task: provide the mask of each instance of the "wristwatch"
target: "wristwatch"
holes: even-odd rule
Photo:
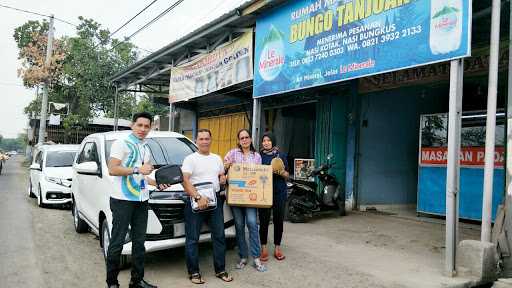
[[[134,167],[133,170],[132,174],[139,174],[140,172],[139,173],[139,168],[138,167]]]
[[[198,195],[194,196],[194,199],[196,202],[200,200],[202,197],[200,194],[196,194]]]

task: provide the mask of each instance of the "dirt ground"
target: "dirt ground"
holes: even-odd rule
[[[268,271],[263,273],[257,272],[250,265],[241,271],[233,269],[238,258],[236,248],[227,252],[227,268],[236,280],[227,284],[214,277],[211,250],[209,243],[200,247],[202,273],[207,283],[204,287],[346,287],[463,287],[464,280],[442,277],[444,254],[444,225],[435,221],[422,222],[415,218],[401,217],[357,212],[341,218],[330,215],[324,215],[306,224],[286,223],[283,244],[286,260],[280,262],[272,258],[268,263]],[[0,249],[0,287],[104,287],[105,267],[98,240],[92,233],[78,234],[74,232],[70,210],[63,209],[44,209],[37,207],[35,200],[28,198],[26,191],[28,175],[27,169],[21,167],[21,156],[8,161],[0,180],[0,194],[4,196],[0,204],[0,227],[2,231]],[[160,287],[199,287],[190,283],[187,277],[183,248],[147,254],[146,262],[146,279]],[[479,231],[471,225],[463,225],[461,239],[479,239]],[[121,287],[127,287],[130,275],[128,269],[120,274]]]

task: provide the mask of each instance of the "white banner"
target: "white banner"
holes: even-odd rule
[[[188,63],[171,69],[171,75],[169,91],[169,103],[179,102],[211,93],[233,85],[253,79],[253,65],[252,61],[253,47],[253,40],[252,32],[247,32],[240,37],[229,43],[216,49],[210,53],[202,55]]]

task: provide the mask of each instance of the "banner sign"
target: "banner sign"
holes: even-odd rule
[[[420,166],[447,166],[447,147],[422,147],[421,150]],[[462,147],[459,156],[461,166],[466,167],[484,168],[485,152],[485,147]],[[504,147],[502,146],[500,147],[495,147],[495,168],[504,168]]]
[[[407,86],[424,84],[443,81],[449,81],[450,67],[450,62],[443,62],[432,65],[410,68],[387,73],[380,74],[368,77],[360,78],[358,88],[359,93],[366,93],[391,89]],[[471,56],[464,59],[464,76],[468,77],[485,75],[489,73],[489,56],[490,52],[489,47],[475,49],[472,47]],[[509,52],[508,49],[509,41],[500,43],[498,67],[499,71],[504,71],[508,69]]]
[[[252,56],[253,44],[252,37],[253,33],[248,32],[227,45],[218,48],[210,53],[202,55],[186,64],[171,68],[171,74],[169,90],[169,102],[172,103],[182,101],[201,96],[214,92],[233,85],[253,79]]]
[[[471,1],[466,0],[301,0],[291,1],[257,20],[253,96],[259,97],[382,73],[470,56]]]

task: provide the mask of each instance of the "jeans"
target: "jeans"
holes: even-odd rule
[[[131,280],[136,283],[142,280],[144,276],[144,271],[145,241],[148,216],[148,202],[127,201],[110,198],[110,208],[112,212],[112,227],[109,246],[108,248],[106,268],[107,270],[107,285],[114,285],[119,283],[117,279],[120,269],[120,259],[122,250],[125,243],[125,237],[128,231],[129,225],[131,226],[130,234],[132,245],[132,259],[133,263],[131,273]]]
[[[224,224],[223,207],[224,199],[218,196],[216,209],[209,211],[193,213],[190,201],[186,201],[185,214],[185,223],[186,243],[185,247],[187,270],[190,275],[200,272],[199,267],[199,251],[198,247],[201,230],[203,222],[206,220],[209,226],[213,245],[213,256],[215,273],[220,273],[225,271],[225,255],[226,249],[224,229]]]
[[[257,208],[241,207],[231,207],[233,215],[235,221],[236,235],[237,242],[239,249],[239,254],[240,258],[244,259],[248,259],[248,249],[245,237],[245,226],[247,225],[249,232],[250,251],[253,258],[260,258],[260,242],[258,229],[257,222]]]
[[[258,209],[259,218],[260,222],[260,229],[259,231],[261,243],[263,245],[267,245],[268,231],[270,221],[270,217],[271,211],[273,214],[274,236],[274,244],[279,246],[281,243],[283,232],[286,195],[286,193],[284,197],[274,194],[274,202],[272,208],[262,208]]]

